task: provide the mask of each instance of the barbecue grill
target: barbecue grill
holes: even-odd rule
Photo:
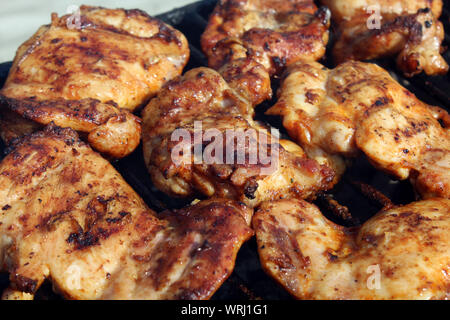
[[[349,227],[361,224],[381,209],[394,204],[406,204],[415,200],[415,195],[409,181],[396,181],[384,173],[374,169],[363,156],[356,158],[339,183],[331,190],[318,196],[314,202],[329,219],[339,224]],[[289,294],[262,270],[258,256],[256,242],[254,238],[242,246],[237,257],[235,269],[233,273],[211,299],[218,300],[238,300],[261,299],[267,300],[292,299]],[[185,71],[197,67],[207,65],[207,61],[200,48],[200,37],[207,24],[208,18],[216,3],[216,0],[203,0],[162,14],[157,17],[184,33],[190,44],[191,57]],[[152,184],[144,163],[141,147],[138,147],[130,156],[112,163],[125,179],[146,202],[153,209],[158,212],[165,209],[180,208],[194,199],[174,199],[158,191]],[[410,78],[406,78],[396,70],[394,59],[373,61],[390,72],[397,81],[412,92],[420,99],[429,104],[438,106],[450,111],[450,75],[430,77],[423,74]],[[275,103],[276,96],[271,101],[267,101],[256,107],[256,118],[279,129],[282,135],[286,135],[279,118],[266,116],[263,112]],[[444,9],[441,17],[446,33],[443,46],[450,47],[450,2],[444,0]],[[49,281],[43,285],[36,294],[35,299],[61,299],[51,288]],[[0,87],[2,87],[12,62],[0,63]],[[331,35],[326,57],[321,62],[329,67],[333,66],[330,57],[330,49],[333,43],[333,35]],[[0,292],[8,286],[8,274],[0,274]],[[442,55],[450,64],[450,49]],[[278,86],[278,79],[274,79],[272,83],[274,93]],[[5,147],[0,141],[0,154],[3,155]]]

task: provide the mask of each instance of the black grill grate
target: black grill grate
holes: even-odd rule
[[[359,183],[364,183],[380,191],[390,199],[395,204],[405,204],[414,200],[413,190],[408,181],[395,181],[385,174],[374,169],[363,156],[354,161],[353,166],[348,169],[341,182],[331,191],[327,197],[321,197],[315,202],[330,219],[338,223],[349,226],[362,223],[378,211],[381,207],[380,203],[367,198],[360,190]],[[241,300],[248,299],[291,299],[290,295],[263,272],[260,265],[257,252],[256,242],[253,238],[243,246],[238,255],[234,272],[213,297],[213,299]],[[200,48],[200,36],[206,26],[208,18],[215,5],[216,0],[205,0],[168,12],[157,17],[170,24],[185,34],[190,43],[191,57],[185,70],[200,66],[205,66],[207,61]],[[156,190],[152,185],[144,164],[140,146],[135,152],[126,158],[113,163],[127,181],[144,199],[151,208],[160,211],[166,208],[177,208],[189,203],[191,199],[183,200],[171,198]],[[450,73],[444,76],[430,77],[423,75],[416,76],[411,79],[406,79],[396,71],[393,59],[376,62],[389,71],[397,80],[425,102],[445,108],[449,111],[450,105]],[[326,199],[332,197],[340,204],[347,207],[352,215],[353,219],[347,220],[337,217],[330,208]],[[264,103],[256,109],[258,119],[269,123],[285,133],[278,118],[263,116],[264,112],[276,99]],[[443,13],[441,19],[447,32],[445,37],[444,46],[450,47],[450,3],[445,1]],[[35,298],[46,299],[60,298],[52,292],[50,284],[46,284],[39,291]],[[0,86],[4,84],[11,62],[0,64]],[[7,284],[7,275],[0,275],[0,293]],[[443,54],[445,58],[450,64],[450,49]],[[326,57],[324,62],[327,66],[331,66],[330,60]],[[277,86],[278,81],[274,80],[274,90]]]

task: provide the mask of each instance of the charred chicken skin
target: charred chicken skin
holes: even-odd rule
[[[419,193],[424,197],[439,197],[450,198],[450,146],[449,115],[445,110],[425,104],[394,80],[388,72],[374,64],[351,61],[342,64],[331,70],[316,62],[297,63],[289,68],[280,89],[278,102],[268,110],[268,114],[282,116],[284,125],[290,134],[312,158],[335,169],[339,177],[346,168],[342,157],[354,157],[361,150],[374,166],[400,179],[410,178]]]
[[[242,204],[227,199],[212,199],[175,211],[166,211],[156,216],[122,178],[112,165],[79,139],[75,131],[52,126],[15,142],[0,165],[0,270],[10,272],[10,288],[3,292],[3,299],[30,299],[45,279],[51,279],[54,288],[66,298],[75,299],[208,299],[232,271],[238,249],[254,232],[248,227],[252,212]]]
[[[217,69],[236,59],[245,58],[250,58],[263,65],[271,75],[279,73],[285,65],[289,65],[300,58],[306,59],[317,60],[323,56],[328,39],[328,33],[330,13],[326,8],[317,9],[312,0],[220,0],[211,16],[207,27],[201,38],[202,48],[208,58],[209,67]]]
[[[30,120],[43,125],[53,122],[59,126],[72,128],[83,134],[94,148],[112,157],[122,157],[133,151],[140,141],[140,120],[130,112],[148,101],[161,87],[164,83],[180,74],[189,57],[188,42],[180,32],[138,10],[108,9],[96,7],[81,6],[79,14],[67,15],[59,18],[53,13],[51,24],[43,26],[27,41],[18,50],[5,85],[0,91],[0,104],[24,118],[20,132],[30,130],[27,124]],[[1,135],[11,138],[11,132]]]
[[[358,228],[350,229],[337,225],[326,219],[315,205],[296,199],[265,202],[254,215],[253,224],[256,234],[261,263],[264,269],[287,289],[294,297],[302,299],[448,299],[450,295],[450,280],[448,276],[450,269],[450,200],[446,199],[433,198],[386,210],[380,212]]]
[[[144,158],[154,184],[161,190],[170,195],[178,197],[187,197],[199,194],[206,196],[217,196],[239,200],[253,207],[262,201],[292,196],[304,198],[313,198],[318,191],[330,188],[334,173],[328,167],[319,165],[316,161],[308,158],[300,147],[293,143],[285,140],[276,141],[264,127],[253,119],[253,104],[244,97],[252,97],[253,101],[257,100],[256,96],[234,70],[226,74],[236,89],[231,88],[218,72],[207,68],[197,68],[189,71],[183,76],[168,83],[143,111],[143,144]],[[204,137],[199,140],[195,138],[196,132]],[[234,133],[240,134],[245,140],[240,140]],[[186,137],[178,136],[182,129]],[[250,69],[252,75],[256,75],[255,70]],[[202,125],[196,129],[196,122]],[[200,155],[194,152],[198,148]]]
[[[428,75],[445,74],[448,70],[448,65],[441,55],[443,50],[441,46],[444,36],[444,29],[442,23],[438,20],[442,10],[442,0],[366,0],[362,1],[344,0],[320,0],[323,4],[329,7],[332,13],[332,18],[337,26],[337,40],[333,50],[333,55],[337,64],[350,60],[366,60],[393,56],[397,56],[397,66],[407,76],[412,76],[423,71]],[[379,19],[379,25],[371,24]]]

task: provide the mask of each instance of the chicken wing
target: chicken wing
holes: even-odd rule
[[[382,211],[358,228],[354,229],[346,229],[327,220],[315,206],[302,200],[282,200],[264,203],[254,216],[253,223],[256,234],[260,259],[264,269],[279,282],[294,296],[301,299],[449,299],[450,295],[450,236],[450,200],[435,198],[412,203],[404,206]]]
[[[50,126],[14,143],[8,154],[0,164],[0,270],[10,272],[10,288],[3,293],[3,298],[31,298],[46,277],[53,282],[54,288],[66,298],[77,299],[205,299],[210,297],[232,271],[237,252],[242,243],[253,234],[248,226],[252,212],[243,205],[226,199],[215,199],[201,202],[181,210],[164,212],[157,217],[122,178],[112,165],[80,140],[74,130]]]
[[[180,32],[139,10],[107,9],[96,7],[81,6],[79,15],[67,15],[59,18],[53,13],[51,24],[43,26],[27,41],[18,50],[4,87],[0,91],[0,104],[27,119],[44,125],[53,122],[59,126],[70,127],[87,135],[88,140],[95,149],[114,157],[123,157],[135,149],[140,139],[140,121],[131,112],[148,101],[161,87],[164,83],[180,74],[189,57],[188,42]]]
[[[244,96],[255,96],[244,82],[240,82],[233,71],[228,74],[232,84],[236,86],[236,90],[230,87],[220,74],[209,68],[197,68],[189,71],[183,76],[168,83],[143,111],[143,144],[144,158],[154,184],[161,190],[173,196],[186,197],[202,194],[206,196],[218,196],[239,200],[252,207],[264,200],[293,196],[311,199],[318,191],[330,188],[334,173],[325,166],[321,166],[315,161],[306,157],[302,149],[295,144],[285,140],[278,141],[260,124],[253,120],[253,106]]]
[[[417,1],[401,0],[368,0],[360,1],[338,0],[322,0],[321,2],[330,8],[333,20],[337,23],[337,40],[333,50],[333,55],[337,64],[350,60],[362,60],[373,59],[397,55],[397,65],[408,77],[423,72],[429,75],[445,74],[448,70],[448,65],[440,54],[443,49],[441,45],[444,37],[444,29],[442,23],[438,20],[442,10],[442,0],[421,0]],[[379,19],[379,25],[371,23]]]
[[[283,116],[283,124],[291,135],[311,157],[335,169],[339,177],[346,168],[342,158],[356,156],[360,149],[376,167],[389,173],[400,179],[410,178],[423,197],[436,196],[450,198],[450,138],[448,114],[444,110],[427,105],[419,100],[410,92],[399,84],[383,69],[374,64],[352,61],[341,64],[332,71],[315,62],[299,63],[290,67],[280,89],[279,101],[266,113]]]
[[[207,27],[201,38],[201,46],[208,58],[209,67],[217,69],[236,59],[248,57],[263,65],[271,75],[279,73],[284,66],[292,63],[301,58],[306,59],[317,60],[323,56],[328,39],[328,33],[330,14],[327,8],[317,9],[312,0],[295,0],[291,1],[277,0],[220,0],[211,16]]]

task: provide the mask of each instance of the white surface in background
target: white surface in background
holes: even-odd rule
[[[145,11],[152,16],[196,1],[198,0],[0,0],[0,62],[8,61],[12,60],[18,47],[32,35],[42,25],[50,23],[50,14],[53,12],[63,15],[67,13],[67,9],[72,5],[82,5],[82,4],[103,6],[110,8],[121,8],[132,9],[137,8]]]

